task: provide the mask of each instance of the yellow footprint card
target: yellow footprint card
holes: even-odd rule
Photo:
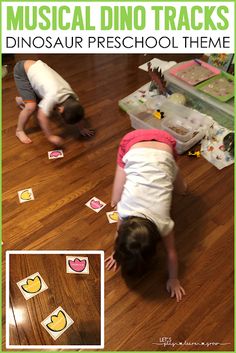
[[[107,218],[109,223],[117,223],[119,218],[118,213],[117,211],[113,211],[109,212],[106,212]]]
[[[41,322],[41,324],[51,336],[54,340],[55,340],[63,334],[74,322],[62,307],[58,307],[55,311],[50,314],[45,320]]]
[[[27,188],[29,189],[26,189],[18,191],[19,202],[21,203],[28,202],[34,200],[34,196],[33,193],[32,188]]]
[[[25,298],[27,300],[44,291],[47,289],[48,289],[48,287],[39,273],[37,272],[30,276],[18,282],[17,281],[17,286],[18,286],[21,292]]]

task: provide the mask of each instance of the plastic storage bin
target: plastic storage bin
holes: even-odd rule
[[[184,122],[182,126],[191,127],[192,131],[192,137],[188,136],[188,140],[186,141],[180,140],[172,131],[171,133],[176,139],[177,142],[176,147],[177,153],[181,154],[188,150],[202,139],[206,131],[212,123],[212,119],[211,118],[191,109],[181,105],[176,104],[163,97],[161,100],[153,98],[145,103],[127,111],[130,117],[131,125],[134,129],[160,129],[165,130],[169,120],[172,119],[173,122],[179,121]],[[160,120],[153,117],[153,113],[158,109],[165,112],[165,118]]]
[[[169,118],[163,119],[162,124],[162,128],[168,132],[172,135],[178,140],[184,142],[186,142],[193,138],[198,132],[198,129],[186,119],[182,119],[182,118],[177,117],[175,118]]]
[[[139,109],[134,109],[136,110],[128,111],[131,123],[131,126],[135,129],[154,129],[154,128],[158,129],[162,129],[161,122],[161,120],[155,119],[152,114],[152,112],[149,112],[145,110]]]
[[[198,111],[182,105],[171,102],[170,100],[166,99],[159,107],[159,109],[165,113],[165,117],[167,118],[171,118],[175,119],[178,117],[187,120],[186,124],[191,123],[195,128],[199,129],[200,128],[207,129],[211,126],[212,122],[212,118],[204,114],[203,114]]]
[[[170,69],[164,72],[165,79],[167,80],[167,87],[173,92],[183,93],[187,100],[187,106],[197,110],[197,111],[201,112],[210,116],[221,125],[231,130],[234,130],[234,100],[233,98],[226,103],[218,101],[218,100],[198,90],[194,87],[180,80],[170,73],[170,70],[184,63],[179,63]]]
[[[196,144],[204,137],[205,133],[203,130],[200,130],[193,138],[186,142],[183,142],[176,139],[176,150],[178,154],[181,154],[185,152],[195,145]]]

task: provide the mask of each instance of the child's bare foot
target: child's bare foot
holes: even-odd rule
[[[20,130],[17,130],[16,133],[17,138],[23,143],[26,144],[32,143],[32,140],[26,135],[24,131]]]
[[[23,97],[15,97],[16,102],[19,108],[23,110],[25,108],[25,104],[22,98]]]

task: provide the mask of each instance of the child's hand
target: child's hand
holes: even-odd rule
[[[118,268],[118,266],[116,261],[113,257],[114,253],[113,251],[112,255],[105,259],[106,267],[106,268],[109,272],[113,267],[114,273]]]
[[[49,143],[50,142],[56,146],[60,147],[61,146],[63,145],[64,141],[61,137],[55,135],[52,135],[48,136]]]
[[[83,128],[79,130],[81,131],[80,132],[81,136],[86,137],[91,137],[95,135],[95,130],[93,129]]]
[[[167,282],[166,288],[169,293],[171,294],[171,298],[177,297],[176,298],[178,303],[181,299],[182,300],[183,295],[185,295],[185,291],[181,285],[178,279],[169,279]]]

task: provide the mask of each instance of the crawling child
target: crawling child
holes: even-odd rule
[[[119,217],[118,227],[115,242],[114,251],[111,256],[106,259],[106,268],[115,270],[121,265],[121,270],[124,275],[141,275],[146,269],[148,263],[154,255],[158,237],[161,236],[167,253],[169,277],[167,283],[167,289],[170,293],[171,297],[176,297],[177,301],[180,301],[185,292],[178,279],[178,264],[177,255],[174,242],[174,223],[170,216],[170,212],[173,188],[177,193],[185,194],[187,190],[187,184],[182,178],[175,161],[175,149],[176,141],[169,133],[159,130],[136,130],[125,135],[120,144],[118,152],[117,167],[113,187],[111,207],[117,206]]]
[[[38,108],[37,117],[40,125],[48,140],[55,145],[59,146],[63,144],[63,139],[60,137],[52,134],[49,125],[49,118],[53,111],[57,111],[62,117],[65,123],[70,124],[76,124],[80,131],[81,135],[88,136],[92,136],[95,131],[84,128],[84,110],[79,101],[78,97],[67,82],[56,72],[46,64],[40,60],[37,61],[29,60],[17,62],[14,68],[14,75],[15,83],[19,93],[20,97],[16,97],[16,101],[21,110],[18,119],[16,135],[21,142],[27,144],[32,142],[25,132],[25,126],[32,115]]]

